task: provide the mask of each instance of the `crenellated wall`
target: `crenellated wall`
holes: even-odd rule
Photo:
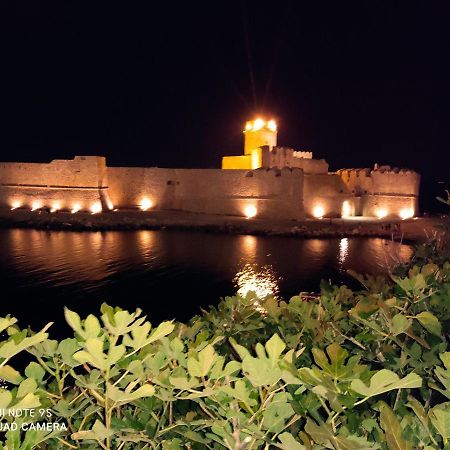
[[[299,152],[287,147],[275,147],[270,150],[269,147],[266,146],[261,148],[262,155],[261,159],[262,167],[275,167],[279,168],[290,167],[303,169],[305,173],[314,174],[327,174],[329,166],[325,160],[321,159],[312,159],[312,152]]]
[[[376,167],[374,170],[366,169],[342,169],[337,172],[351,193],[360,198],[359,207],[357,210],[357,215],[381,217],[390,216],[405,217],[409,215],[418,215],[418,204],[420,181],[420,176],[417,172],[406,169],[393,169],[389,166]]]

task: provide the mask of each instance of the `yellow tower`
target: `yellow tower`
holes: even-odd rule
[[[251,154],[254,149],[267,145],[271,149],[277,145],[277,126],[275,121],[273,120],[266,121],[258,117],[256,120],[246,122],[244,133],[245,137],[244,152],[245,156]]]
[[[260,118],[251,121],[247,121],[245,126],[244,133],[245,138],[244,147],[244,155],[240,156],[226,156],[222,158],[222,169],[256,169],[262,166],[262,151],[261,147],[268,146],[270,150],[277,145],[277,126],[275,121],[273,120],[266,121]]]

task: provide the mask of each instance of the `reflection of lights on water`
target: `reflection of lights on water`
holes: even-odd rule
[[[257,300],[255,300],[255,305],[260,306],[259,300],[263,300],[269,296],[277,297],[279,290],[278,285],[279,279],[274,272],[272,266],[264,266],[260,267],[253,264],[246,264],[236,275],[234,279],[235,284],[238,289],[237,293],[242,297],[248,297],[246,296],[253,292]]]
[[[347,258],[348,254],[348,249],[349,243],[348,238],[343,238],[340,240],[339,247],[339,262],[342,266],[344,264]]]

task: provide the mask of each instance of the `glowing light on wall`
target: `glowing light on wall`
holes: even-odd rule
[[[153,201],[148,198],[143,198],[140,203],[139,206],[142,211],[146,211],[149,209],[153,207]]]
[[[42,202],[38,200],[36,200],[32,202],[31,207],[31,211],[35,211],[41,208],[42,208]]]
[[[81,210],[81,205],[78,203],[74,203],[76,204],[73,204],[71,211],[72,214],[76,213]]]
[[[52,213],[57,211],[61,209],[61,204],[58,202],[53,204],[50,210],[51,213],[52,211]]]
[[[90,208],[91,213],[94,214],[100,213],[102,211],[102,207],[101,203],[97,202],[97,203],[92,204]]]
[[[23,205],[22,204],[20,201],[16,200],[11,203],[11,210],[13,210],[19,208],[19,207]]]
[[[388,214],[388,210],[385,208],[380,208],[375,211],[375,213],[376,217],[380,219],[385,218]]]
[[[109,199],[106,200],[107,206],[107,208],[110,210],[114,210],[114,206],[111,200]]]
[[[256,207],[252,205],[245,206],[244,213],[247,219],[249,219],[254,217],[257,215],[257,211]]]
[[[313,208],[313,212],[312,213],[315,218],[319,218],[319,219],[323,218],[325,214],[325,210],[323,206],[319,205],[317,205]]]
[[[342,205],[342,208],[341,215],[343,218],[350,217],[352,212],[352,209],[349,201],[344,201]]]
[[[410,218],[412,218],[414,215],[414,209],[412,208],[405,208],[401,210],[400,210],[399,214],[402,219],[404,220]]]

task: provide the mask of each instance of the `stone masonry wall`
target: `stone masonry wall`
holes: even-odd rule
[[[49,163],[0,163],[0,204],[12,207],[19,205],[25,207],[53,207],[69,209],[75,208],[89,209],[98,202],[106,208],[109,202],[107,195],[106,162],[104,157],[88,156],[78,156],[71,160],[54,160]]]
[[[257,210],[257,217],[272,219],[301,219],[303,215],[302,195],[303,171],[294,169],[272,170],[260,169],[252,171],[240,170],[192,169],[131,168],[119,167],[108,167],[108,174],[110,198],[115,207],[122,208],[137,207],[145,197],[150,200],[156,209],[185,211],[201,213],[244,216],[246,206],[254,206]]]

